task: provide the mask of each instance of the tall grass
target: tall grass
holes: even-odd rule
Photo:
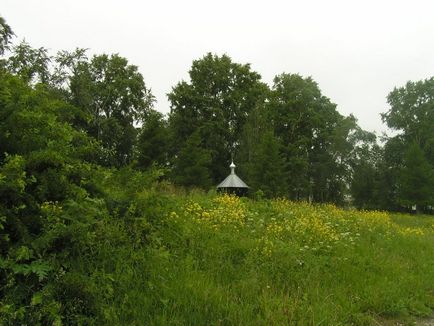
[[[347,325],[372,325],[378,320],[392,319],[410,322],[414,318],[430,316],[434,307],[434,218],[425,216],[392,215],[380,212],[345,211],[330,205],[313,206],[306,203],[293,203],[285,200],[255,201],[229,196],[209,196],[197,194],[193,196],[167,196],[160,200],[159,218],[152,217],[152,233],[147,223],[137,223],[134,232],[140,234],[140,228],[146,229],[145,245],[133,248],[129,244],[105,247],[107,266],[99,269],[101,285],[113,294],[101,299],[102,320],[113,325]]]

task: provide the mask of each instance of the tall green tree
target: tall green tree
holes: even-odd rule
[[[389,128],[398,132],[398,135],[387,138],[386,147],[395,148],[393,152],[389,151],[386,161],[388,164],[387,169],[394,172],[389,174],[389,182],[395,186],[396,191],[394,192],[393,201],[390,205],[399,208],[400,204],[408,205],[412,202],[421,205],[426,201],[428,194],[424,189],[429,179],[428,173],[425,180],[419,179],[421,190],[419,202],[412,193],[411,187],[415,187],[419,188],[416,181],[418,178],[416,174],[423,174],[429,170],[427,164],[434,166],[434,126],[434,78],[414,82],[409,81],[405,86],[396,88],[389,94],[387,98],[390,108],[386,113],[382,114],[382,118]],[[409,158],[410,152],[415,157]],[[414,193],[420,189],[414,189]],[[411,170],[413,165],[414,171]]]
[[[219,56],[209,53],[202,58],[193,62],[191,70],[189,72],[190,82],[182,81],[176,85],[168,96],[171,104],[171,111],[169,115],[169,122],[172,135],[171,139],[172,156],[175,157],[191,135],[195,132],[199,132],[204,148],[209,151],[211,156],[210,175],[214,183],[219,182],[227,173],[227,168],[232,154],[236,153],[239,145],[241,132],[250,111],[255,107],[265,101],[267,93],[267,86],[260,81],[260,75],[252,70],[249,64],[244,65],[232,62],[231,58],[226,55]]]
[[[86,50],[78,48],[72,52],[61,51],[55,56],[51,56],[45,48],[34,48],[24,41],[13,47],[4,65],[9,72],[20,77],[24,82],[34,85],[40,84],[55,97],[62,101],[68,101],[71,105],[62,113],[74,127],[85,131],[91,136],[98,140],[103,149],[99,156],[99,162],[109,166],[120,166],[130,163],[134,156],[134,147],[138,136],[137,127],[145,122],[152,107],[155,99],[145,84],[143,77],[136,66],[130,65],[126,59],[118,55],[96,55],[89,59],[86,55]],[[1,25],[3,48],[7,49],[12,32],[3,19]]]
[[[417,143],[412,143],[406,152],[404,159],[404,164],[400,176],[400,188],[399,190],[401,201],[406,206],[416,205],[418,210],[434,203],[434,172],[433,167],[426,159],[423,152]]]
[[[352,175],[350,181],[350,192],[355,206],[360,209],[376,209],[383,208],[380,206],[379,193],[381,180],[379,177],[380,166],[384,152],[376,142],[376,136],[367,132],[366,137],[361,143],[356,145],[351,162]]]
[[[322,94],[316,82],[311,78],[304,78],[296,74],[288,74],[284,73],[275,77],[269,106],[273,114],[273,121],[276,134],[282,143],[284,156],[287,163],[286,175],[289,188],[288,194],[291,199],[311,199],[315,201],[324,202],[330,201],[339,202],[343,200],[349,167],[347,160],[351,151],[350,137],[356,126],[356,120],[352,117],[344,117],[337,112],[335,104]]]
[[[53,201],[60,201],[73,198],[80,193],[79,186],[84,179],[89,165],[86,161],[93,155],[98,155],[98,148],[91,138],[73,128],[63,120],[63,109],[69,105],[54,98],[42,87],[31,87],[21,79],[8,73],[1,73],[0,78],[0,141],[1,145],[0,162],[1,167],[0,178],[0,215],[6,217],[2,228],[5,233],[14,235],[8,240],[7,246],[18,245],[29,245],[28,240],[40,234],[43,221],[40,216],[40,203]]]
[[[164,166],[168,164],[168,133],[167,122],[162,114],[156,111],[152,110],[140,129],[137,142],[136,149],[137,154],[136,155],[137,165],[141,168],[149,168],[154,164]]]
[[[210,174],[210,170],[211,158],[210,151],[204,148],[202,142],[199,130],[191,135],[179,152],[179,153],[174,162],[173,171],[173,179],[175,183],[187,187],[201,187],[206,189],[210,187],[212,180]]]
[[[386,113],[382,114],[382,118],[389,128],[401,132],[407,143],[416,142],[427,155],[430,161],[434,163],[434,131],[432,127],[434,124],[434,77],[421,81],[413,82],[409,81],[404,87],[395,88],[387,97],[390,108]]]
[[[27,83],[41,83],[48,84],[51,78],[50,65],[53,58],[48,54],[48,50],[44,47],[36,48],[31,47],[27,42],[24,41],[13,47],[11,56],[8,58],[7,67],[10,72],[19,76]]]
[[[269,110],[267,106],[259,106],[251,111],[244,127],[240,142],[240,148],[235,158],[239,165],[240,174],[247,183],[252,191],[261,191],[267,197],[287,196],[287,178],[285,174],[286,163],[282,153],[282,146],[279,139],[274,135],[274,129]]]
[[[399,178],[402,171],[404,159],[404,155],[406,151],[406,144],[404,138],[398,135],[398,136],[387,138],[381,152],[381,157],[378,166],[377,186],[376,197],[378,201],[379,208],[385,210],[392,210],[397,211],[402,209],[399,193]]]
[[[100,169],[88,162],[93,155],[99,156],[97,144],[81,130],[74,129],[65,119],[64,111],[72,105],[60,100],[42,84],[34,85],[25,82],[22,78],[3,71],[0,75],[0,266],[1,307],[8,307],[1,312],[1,322],[12,325],[35,324],[67,324],[86,323],[95,312],[91,306],[90,291],[82,291],[91,284],[90,278],[76,277],[74,264],[68,263],[87,255],[94,256],[95,245],[91,251],[87,249],[95,238],[95,226],[101,223],[107,215],[104,201],[94,198],[93,175]],[[39,304],[34,305],[36,297]]]
[[[278,139],[272,131],[268,131],[262,136],[260,141],[257,145],[257,151],[255,156],[255,160],[251,165],[251,176],[249,180],[249,185],[254,189],[262,191],[266,197],[272,198],[275,197],[286,196],[287,192],[287,185],[286,181],[287,179],[285,173],[286,163],[281,151],[281,145]]]
[[[154,102],[154,98],[150,91],[145,85],[143,77],[136,66],[128,64],[128,60],[115,54],[110,56],[104,54],[95,56],[90,60],[78,60],[69,81],[72,104],[82,109],[89,117],[87,128],[89,134],[101,142],[106,153],[104,161],[106,165],[119,166],[130,163],[133,158],[133,148],[135,144],[137,133],[135,125],[144,122]]]

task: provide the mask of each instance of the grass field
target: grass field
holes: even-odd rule
[[[203,195],[177,196],[168,195],[152,198],[155,211],[144,213],[150,200],[139,197],[128,207],[135,221],[127,232],[136,236],[137,249],[119,239],[121,224],[112,224],[113,237],[118,237],[118,241],[106,243],[100,250],[105,266],[93,266],[93,277],[100,280],[102,291],[108,294],[100,302],[103,319],[114,325],[376,325],[395,321],[410,324],[415,320],[431,316],[434,305],[434,217],[398,215],[381,212],[362,212],[354,210],[343,210],[331,205],[311,205],[307,203],[295,203],[284,200],[256,201],[229,196]],[[105,238],[111,232],[105,228]]]

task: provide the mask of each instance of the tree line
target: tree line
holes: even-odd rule
[[[234,159],[238,166],[237,172],[251,188],[252,195],[343,204],[348,201],[358,208],[369,209],[404,210],[416,205],[419,210],[430,211],[434,195],[434,79],[412,82],[391,91],[387,98],[390,108],[382,116],[383,123],[396,132],[394,136],[384,136],[380,139],[373,133],[362,129],[353,115],[345,116],[338,112],[337,105],[325,96],[312,78],[289,73],[281,73],[274,78],[272,85],[267,85],[249,64],[236,63],[228,56],[209,53],[193,62],[189,72],[189,80],[176,83],[168,94],[170,112],[165,116],[154,109],[155,98],[137,67],[118,54],[88,55],[86,50],[60,51],[52,56],[46,48],[33,48],[27,42],[12,43],[13,31],[2,18],[0,24],[0,91],[0,165],[10,164],[11,155],[32,155],[26,158],[26,174],[36,177],[35,186],[44,198],[55,199],[62,196],[62,180],[79,172],[67,171],[68,161],[72,159],[109,168],[131,167],[144,171],[157,167],[164,170],[164,178],[179,186],[211,189],[227,175],[229,162]]]

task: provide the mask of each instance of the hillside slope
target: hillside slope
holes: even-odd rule
[[[434,218],[422,216],[392,215],[380,212],[345,211],[330,205],[313,206],[306,203],[293,203],[285,200],[253,201],[225,195],[166,198],[167,209],[150,236],[150,243],[142,262],[125,261],[114,281],[117,294],[112,302],[106,302],[112,324],[145,324],[197,325],[214,324],[237,325],[285,325],[289,324],[320,325],[371,325],[377,320],[397,319],[404,320],[431,315],[434,304],[434,259],[432,250],[434,243]]]

